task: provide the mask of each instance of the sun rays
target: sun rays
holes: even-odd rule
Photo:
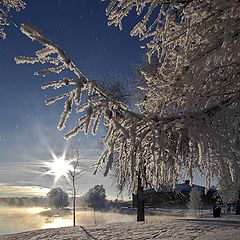
[[[64,177],[68,179],[68,173],[71,168],[69,163],[65,158],[66,154],[64,153],[62,156],[58,157],[53,153],[52,152],[53,160],[50,162],[45,162],[45,164],[49,169],[46,174],[54,176],[54,183],[58,182],[58,180],[62,177]]]

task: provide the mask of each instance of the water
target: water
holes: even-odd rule
[[[56,215],[49,217],[40,213],[47,210],[46,209],[40,208],[17,208],[1,207],[0,205],[0,234],[13,233],[39,229],[54,228],[59,227],[72,226],[72,216],[70,212],[67,214],[62,216]],[[130,215],[117,213],[103,212],[96,212],[95,215],[97,224],[103,223],[124,222],[131,222],[135,221],[135,215]],[[77,211],[76,216],[76,225],[94,225],[94,216],[93,211]]]
[[[72,218],[71,211],[56,211],[53,213],[50,209],[46,209],[38,207],[32,208],[13,208],[0,206],[0,234],[14,233],[33,230],[39,229],[54,228],[72,226]],[[123,214],[112,212],[95,212],[96,224],[112,223],[117,222],[136,222],[136,214]],[[172,220],[186,215],[186,210],[184,209],[181,210],[177,209],[159,209],[157,215],[151,215],[146,212],[146,221],[149,222],[172,221]],[[90,225],[94,225],[94,214],[92,210],[86,211],[76,211],[76,226],[83,225],[83,226]]]

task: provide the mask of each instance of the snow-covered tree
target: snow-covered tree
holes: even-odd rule
[[[9,18],[9,14],[11,10],[14,10],[18,12],[23,9],[25,8],[25,2],[21,0],[0,0],[0,38],[4,39],[6,38],[6,34],[4,30],[5,27],[10,23],[8,19]]]
[[[199,209],[200,211],[202,204],[202,198],[201,193],[202,195],[201,191],[200,191],[195,187],[193,187],[190,193],[190,196],[188,204],[188,208],[192,211],[195,215]]]
[[[206,176],[208,188],[212,176],[230,176],[230,181],[238,187],[240,182],[240,141],[239,137],[240,119],[240,87],[239,83],[240,73],[239,47],[240,43],[240,5],[238,0],[166,0],[145,0],[141,1],[129,0],[110,0],[106,11],[110,25],[114,24],[122,28],[122,20],[134,8],[141,19],[133,28],[131,35],[140,37],[146,44],[148,59],[148,64],[141,69],[143,81],[139,87],[144,97],[136,103],[139,111],[133,111],[126,105],[114,99],[98,87],[98,83],[87,78],[63,51],[54,43],[46,38],[41,32],[31,25],[23,24],[21,29],[24,34],[43,45],[42,49],[36,52],[35,57],[16,57],[16,63],[40,63],[52,66],[34,73],[39,76],[45,76],[50,73],[60,73],[66,70],[74,74],[75,78],[66,78],[43,84],[42,89],[51,88],[55,89],[67,87],[67,91],[60,95],[46,100],[47,106],[59,100],[65,99],[64,110],[59,121],[58,128],[63,131],[67,119],[74,109],[79,114],[78,125],[64,136],[67,140],[81,131],[88,135],[90,128],[95,136],[99,123],[103,122],[108,129],[105,139],[106,147],[96,166],[96,171],[105,164],[105,176],[114,164],[117,170],[118,186],[128,185],[132,191],[136,191],[137,183],[137,176],[140,174],[144,184],[150,184],[156,188],[161,184],[175,185],[180,172],[185,171],[192,181],[194,169]]]
[[[238,196],[239,182],[233,182],[231,176],[229,172],[226,173],[221,175],[223,176],[219,177],[218,184],[218,192],[222,197],[223,202],[227,203],[230,202],[234,202],[237,198],[238,200]],[[226,193],[228,194],[225,194]]]

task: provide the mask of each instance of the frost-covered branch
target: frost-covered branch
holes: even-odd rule
[[[240,41],[239,37],[240,33],[240,6],[237,0],[229,1],[175,1],[147,0],[143,1],[125,0],[109,0],[109,5],[106,11],[110,25],[122,27],[122,20],[132,9],[136,10],[140,20],[133,28],[130,35],[137,36],[146,43],[148,58],[148,64],[142,68],[143,84],[139,87],[145,92],[145,96],[139,104],[146,117],[160,123],[161,128],[165,127],[176,136],[175,141],[178,149],[185,145],[183,149],[183,155],[174,151],[177,156],[181,156],[188,175],[192,178],[192,169],[197,169],[201,172],[207,172],[207,184],[208,186],[212,175],[223,176],[228,175],[236,190],[239,185],[239,136],[239,97],[240,87],[239,83],[240,73],[239,49]],[[173,163],[174,168],[178,170],[178,165]],[[170,138],[164,136],[168,143]],[[166,144],[160,144],[163,146],[166,150]],[[170,159],[165,154],[164,159]],[[169,169],[165,169],[168,175]],[[178,144],[183,140],[183,144]]]
[[[16,57],[16,63],[41,63],[51,67],[37,71],[36,75],[45,76],[50,73],[58,74],[66,70],[72,72],[76,78],[65,78],[42,85],[43,89],[50,88],[56,89],[67,88],[66,92],[58,96],[45,100],[48,105],[60,100],[65,99],[64,109],[58,126],[60,130],[64,129],[66,121],[74,109],[79,115],[78,124],[65,135],[66,140],[82,131],[86,134],[91,130],[93,134],[97,133],[99,123],[104,123],[108,130],[104,140],[106,147],[95,166],[97,171],[105,164],[105,176],[114,166],[117,172],[119,186],[130,185],[130,189],[135,191],[139,172],[145,185],[150,184],[156,188],[161,184],[168,184],[175,185],[181,174],[185,174],[192,180],[194,170],[206,175],[206,186],[210,186],[211,176],[228,176],[229,180],[237,187],[240,181],[240,141],[239,137],[240,121],[240,87],[239,83],[240,71],[239,51],[240,41],[240,7],[238,1],[231,0],[227,1],[167,1],[147,0],[143,1],[125,0],[111,0],[107,12],[111,24],[121,25],[122,18],[126,16],[132,8],[136,8],[139,15],[143,17],[141,21],[132,33],[139,35],[143,39],[153,38],[147,43],[149,60],[147,64],[141,68],[143,82],[139,87],[144,97],[138,102],[139,112],[134,112],[125,105],[111,97],[105,91],[98,87],[98,82],[89,80],[59,47],[45,37],[35,28],[29,25],[22,25],[21,29],[24,34],[43,45],[43,49],[37,51],[35,57]],[[159,11],[158,17],[154,18],[153,11]],[[150,25],[151,20],[154,24]]]
[[[0,143],[2,141],[6,141],[6,139],[4,138],[5,137],[0,135]]]
[[[0,38],[4,39],[6,38],[6,34],[4,30],[4,29],[9,23],[8,16],[9,18],[9,12],[12,10],[14,10],[18,12],[23,9],[25,8],[25,2],[21,0],[0,0]]]
[[[74,105],[76,106],[76,112],[80,113],[85,111],[88,114],[79,119],[79,125],[66,135],[67,139],[82,129],[87,134],[91,119],[95,119],[94,130],[100,119],[102,113],[106,112],[111,115],[114,109],[127,110],[127,107],[123,104],[111,98],[106,94],[97,86],[96,81],[91,81],[84,75],[81,72],[66,54],[55,43],[44,37],[42,33],[33,26],[24,23],[21,27],[21,31],[31,39],[39,42],[44,47],[35,53],[37,54],[33,57],[25,57],[21,56],[15,58],[17,64],[33,64],[38,63],[45,64],[49,64],[52,66],[36,72],[35,75],[44,77],[52,73],[59,74],[67,70],[71,72],[75,75],[75,79],[64,78],[57,81],[53,81],[42,85],[43,89],[51,88],[56,89],[72,85],[76,88],[70,91],[46,100],[47,105],[53,104],[57,101],[67,98],[61,118],[59,122],[59,129],[61,130],[65,128],[65,123],[71,112]],[[82,94],[86,94],[86,99],[82,100]],[[81,105],[81,100],[86,102]],[[130,110],[128,114],[131,114]]]

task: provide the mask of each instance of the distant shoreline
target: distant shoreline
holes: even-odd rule
[[[72,214],[72,210],[68,208],[63,208],[65,209],[47,209],[43,211],[42,210],[39,214],[43,216],[50,217],[58,216],[62,217],[65,216],[70,215]]]

